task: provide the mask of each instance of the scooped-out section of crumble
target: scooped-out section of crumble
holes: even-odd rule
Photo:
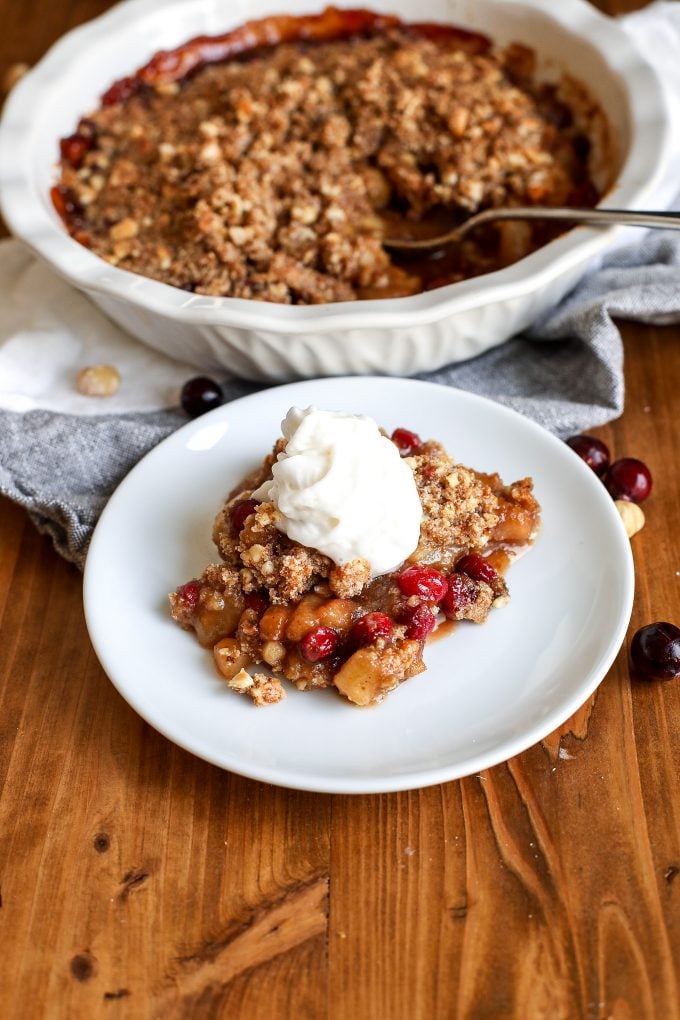
[[[221,561],[207,565],[201,576],[182,584],[169,596],[173,619],[213,652],[218,671],[233,691],[247,695],[259,706],[282,700],[285,679],[302,691],[331,687],[356,705],[376,704],[403,681],[425,671],[423,653],[427,639],[445,619],[483,624],[492,609],[502,607],[510,598],[504,572],[513,558],[533,541],[540,523],[540,509],[529,477],[506,485],[498,474],[485,474],[458,463],[440,443],[399,428],[388,438],[369,418],[307,409],[290,411],[271,455],[230,494],[214,520],[213,539]],[[311,526],[320,544],[334,551],[334,557],[291,538],[289,513]],[[410,492],[417,503],[417,527],[407,520],[399,533],[399,501],[408,503]],[[370,489],[371,501],[361,518],[362,496],[360,482],[371,474],[384,480],[381,506],[381,485]],[[376,570],[374,554],[381,563],[401,542],[402,553],[389,569]],[[372,450],[376,461],[358,470],[356,460]],[[366,534],[376,535],[376,550],[365,542]],[[380,528],[394,530],[382,541]]]

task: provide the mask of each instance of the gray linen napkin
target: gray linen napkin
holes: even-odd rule
[[[680,238],[655,231],[639,242],[613,252],[556,307],[525,334],[468,362],[418,376],[423,379],[472,391],[508,405],[562,437],[617,418],[623,408],[622,340],[611,317],[663,324],[680,320]],[[187,420],[181,411],[84,417],[40,410],[21,413],[0,411],[0,492],[25,507],[39,531],[50,534],[59,553],[82,568],[92,531],[108,498],[121,479],[145,453]],[[226,401],[257,391],[257,384],[229,381],[224,386]]]

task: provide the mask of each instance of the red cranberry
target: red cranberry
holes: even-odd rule
[[[92,147],[93,139],[77,133],[72,135],[65,137],[60,140],[60,152],[62,159],[75,169],[80,167],[86,154]]]
[[[419,436],[414,432],[404,428],[397,428],[392,432],[391,440],[398,448],[401,456],[405,457],[410,455],[421,447],[422,442]]]
[[[640,460],[633,458],[623,458],[614,462],[608,470],[604,480],[607,488],[613,498],[638,503],[642,502],[647,499],[651,492],[652,486],[652,476],[646,465]]]
[[[406,630],[406,637],[415,640],[423,640],[435,629],[436,623],[436,617],[432,610],[425,604],[421,604],[416,607],[407,609],[404,614],[404,621],[407,625]]]
[[[566,440],[567,445],[571,447],[586,464],[600,477],[605,473],[610,463],[610,453],[606,444],[598,438],[588,435],[576,435]]]
[[[404,569],[397,577],[397,583],[401,592],[406,596],[418,596],[424,600],[439,603],[445,597],[448,587],[447,579],[440,571],[430,567],[415,564]]]
[[[460,572],[467,575],[477,581],[484,581],[493,587],[497,582],[499,577],[498,573],[492,565],[484,558],[477,554],[468,554],[460,559],[456,564],[456,571]]]
[[[181,406],[190,417],[195,418],[220,406],[223,402],[223,393],[221,387],[210,378],[197,376],[190,379],[183,385],[180,396]]]
[[[263,595],[257,592],[253,592],[245,594],[244,599],[245,607],[255,611],[260,618],[268,608],[268,601]]]
[[[236,504],[231,508],[230,515],[231,524],[236,533],[240,533],[244,527],[246,519],[253,513],[260,504],[256,500],[250,499],[246,499]]]
[[[441,604],[442,611],[449,617],[454,617],[476,601],[479,591],[478,584],[468,575],[461,573],[453,573],[449,580],[448,590]]]
[[[381,612],[371,612],[358,619],[354,624],[350,632],[350,642],[355,647],[361,647],[373,644],[380,638],[387,641],[392,638],[393,624],[389,617]]]
[[[103,106],[107,106],[124,102],[137,92],[141,84],[139,80],[131,76],[127,76],[113,83],[106,92],[102,95],[101,100]]]
[[[190,610],[194,610],[198,604],[201,587],[198,581],[191,581],[178,588],[175,594],[180,604]]]
[[[630,650],[631,663],[636,674],[643,679],[655,679],[659,680],[670,679],[680,676],[680,628],[668,622],[660,622],[641,627],[633,637]]]
[[[84,210],[71,191],[58,184],[51,189],[50,194],[54,207],[61,218],[72,223],[83,215]]]
[[[300,651],[304,658],[311,662],[317,662],[330,656],[338,647],[340,640],[338,633],[330,627],[318,626],[309,631],[302,639],[300,643]]]

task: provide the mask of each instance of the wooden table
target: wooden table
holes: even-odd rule
[[[175,747],[140,720],[109,683],[94,656],[83,622],[80,573],[60,559],[19,508],[0,500],[0,945],[0,1012],[3,1018],[166,1018],[389,1020],[532,1018],[671,1018],[680,1015],[677,983],[680,949],[680,681],[649,685],[630,682],[625,647],[596,695],[563,727],[527,752],[476,777],[406,794],[348,797],[289,792],[224,773]],[[645,530],[633,539],[638,589],[630,631],[659,618],[680,623],[680,396],[680,339],[677,329],[625,325],[627,405],[622,419],[598,432],[618,455],[637,455],[648,461],[656,480]],[[35,61],[58,34],[109,6],[105,0],[54,0],[16,16],[16,0],[0,0],[0,52],[5,61]],[[612,0],[608,9],[621,11],[639,4]]]

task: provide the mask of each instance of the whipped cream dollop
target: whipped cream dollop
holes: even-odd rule
[[[375,421],[367,416],[308,408],[304,410],[292,407],[282,423],[282,431],[288,445],[272,468],[273,477],[252,494],[254,498],[274,503],[281,514],[276,526],[294,541],[319,550],[340,566],[361,557],[369,562],[373,577],[392,570],[411,554],[418,544],[422,511],[413,473],[402,459],[396,446],[381,433]]]

